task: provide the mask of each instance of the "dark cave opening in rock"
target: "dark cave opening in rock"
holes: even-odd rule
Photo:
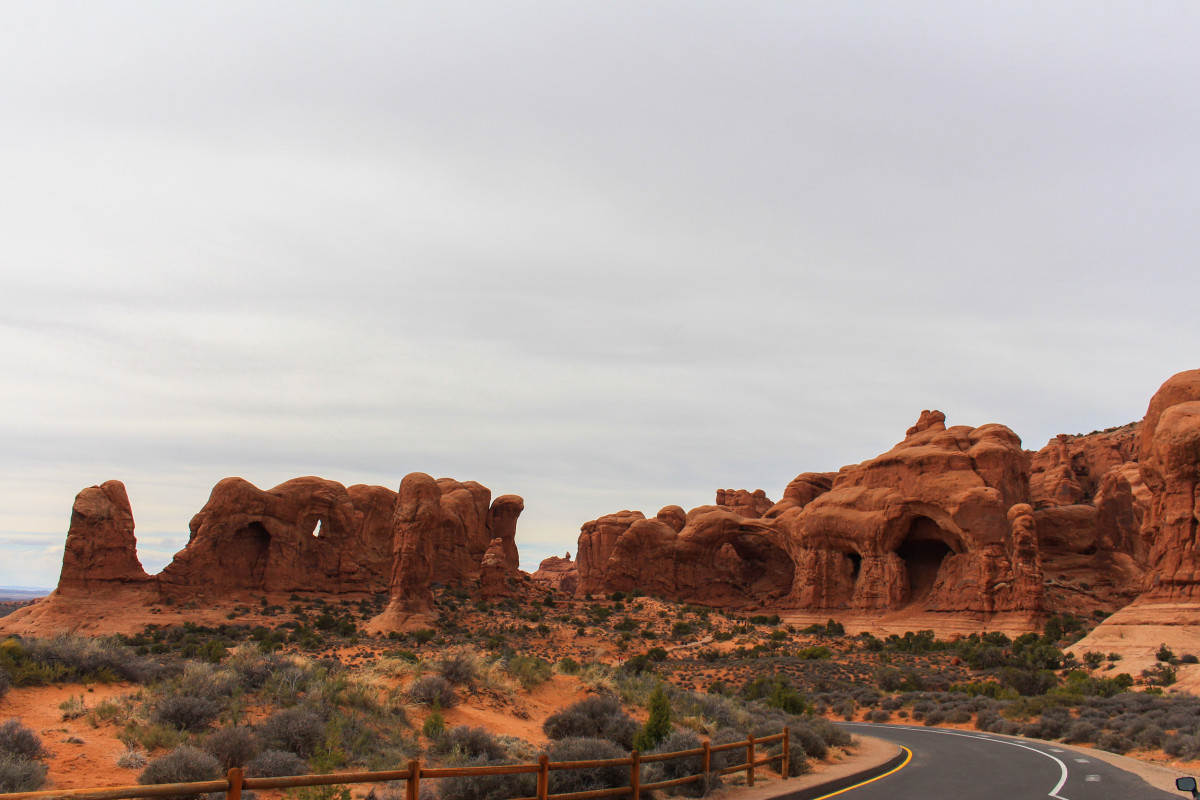
[[[856,552],[850,552],[845,554],[847,558],[851,563],[851,581],[856,583],[861,571],[862,560],[862,556]]]
[[[791,589],[795,568],[792,560],[785,551],[776,546],[766,537],[756,533],[742,533],[728,541],[738,558],[737,581],[750,598],[782,596]]]
[[[221,559],[224,566],[229,570],[229,574],[242,577],[244,585],[255,587],[261,586],[264,580],[270,547],[271,535],[260,522],[255,521],[234,533]]]
[[[907,602],[911,604],[919,603],[927,597],[936,583],[938,573],[946,557],[957,551],[950,543],[956,541],[955,537],[941,529],[934,521],[926,517],[916,517],[911,523],[908,533],[896,552],[905,564],[908,577]]]

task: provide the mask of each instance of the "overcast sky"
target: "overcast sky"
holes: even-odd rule
[[[888,450],[926,407],[946,411],[949,424],[1007,423],[1034,450],[1058,432],[1085,432],[1138,419],[1165,378],[1197,364],[1200,223],[1200,4],[1178,3],[562,3],[6,2],[0,10],[0,585],[54,585],[73,498],[80,489],[115,477],[129,487],[144,565],[157,572],[186,541],[187,525],[219,478],[237,474],[265,489],[301,474],[394,487],[412,470],[477,482],[527,501],[517,534],[524,567],[574,548],[580,524],[609,511],[711,503],[716,488],[763,488],[775,500],[798,472],[833,470]]]

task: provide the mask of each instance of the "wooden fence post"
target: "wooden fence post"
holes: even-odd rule
[[[789,776],[790,760],[789,762],[790,750],[789,728],[785,726],[783,729],[783,744],[781,770],[783,780],[787,780]]]
[[[635,749],[631,753],[631,757],[632,761],[631,768],[630,787],[633,800],[640,800],[640,763],[641,759],[639,751]]]
[[[419,759],[414,759],[409,761],[409,768],[410,776],[406,784],[406,800],[418,800],[419,794],[420,772],[420,764]]]
[[[703,773],[708,774],[711,770],[711,745],[709,740],[705,740],[703,743],[702,764]]]
[[[753,787],[755,779],[755,744],[753,735],[749,734],[747,741],[747,787]]]
[[[226,793],[226,800],[241,800],[243,780],[243,769],[238,767],[233,767],[228,770],[227,775],[227,779],[229,783],[229,787]]]
[[[541,800],[546,800],[548,793],[548,775],[549,771],[548,766],[549,762],[548,755],[544,753],[539,757],[539,771],[537,775],[537,797]]]

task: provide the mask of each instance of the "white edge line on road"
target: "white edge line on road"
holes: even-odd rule
[[[958,736],[1006,744],[1035,752],[1053,760],[1060,766],[1061,776],[1056,786],[1047,795],[1056,800],[1069,800],[1057,793],[1062,790],[1068,778],[1068,767],[1062,760],[1049,753],[1031,746],[1005,739],[983,736],[964,732],[926,727],[917,727],[895,725],[879,727],[889,727],[916,732],[935,733]]]

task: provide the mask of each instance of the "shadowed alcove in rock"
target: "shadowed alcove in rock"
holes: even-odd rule
[[[918,516],[911,521],[908,532],[895,553],[904,563],[908,577],[908,589],[905,604],[920,604],[928,597],[936,583],[939,571],[948,556],[964,551],[957,536],[944,530],[928,517]]]

